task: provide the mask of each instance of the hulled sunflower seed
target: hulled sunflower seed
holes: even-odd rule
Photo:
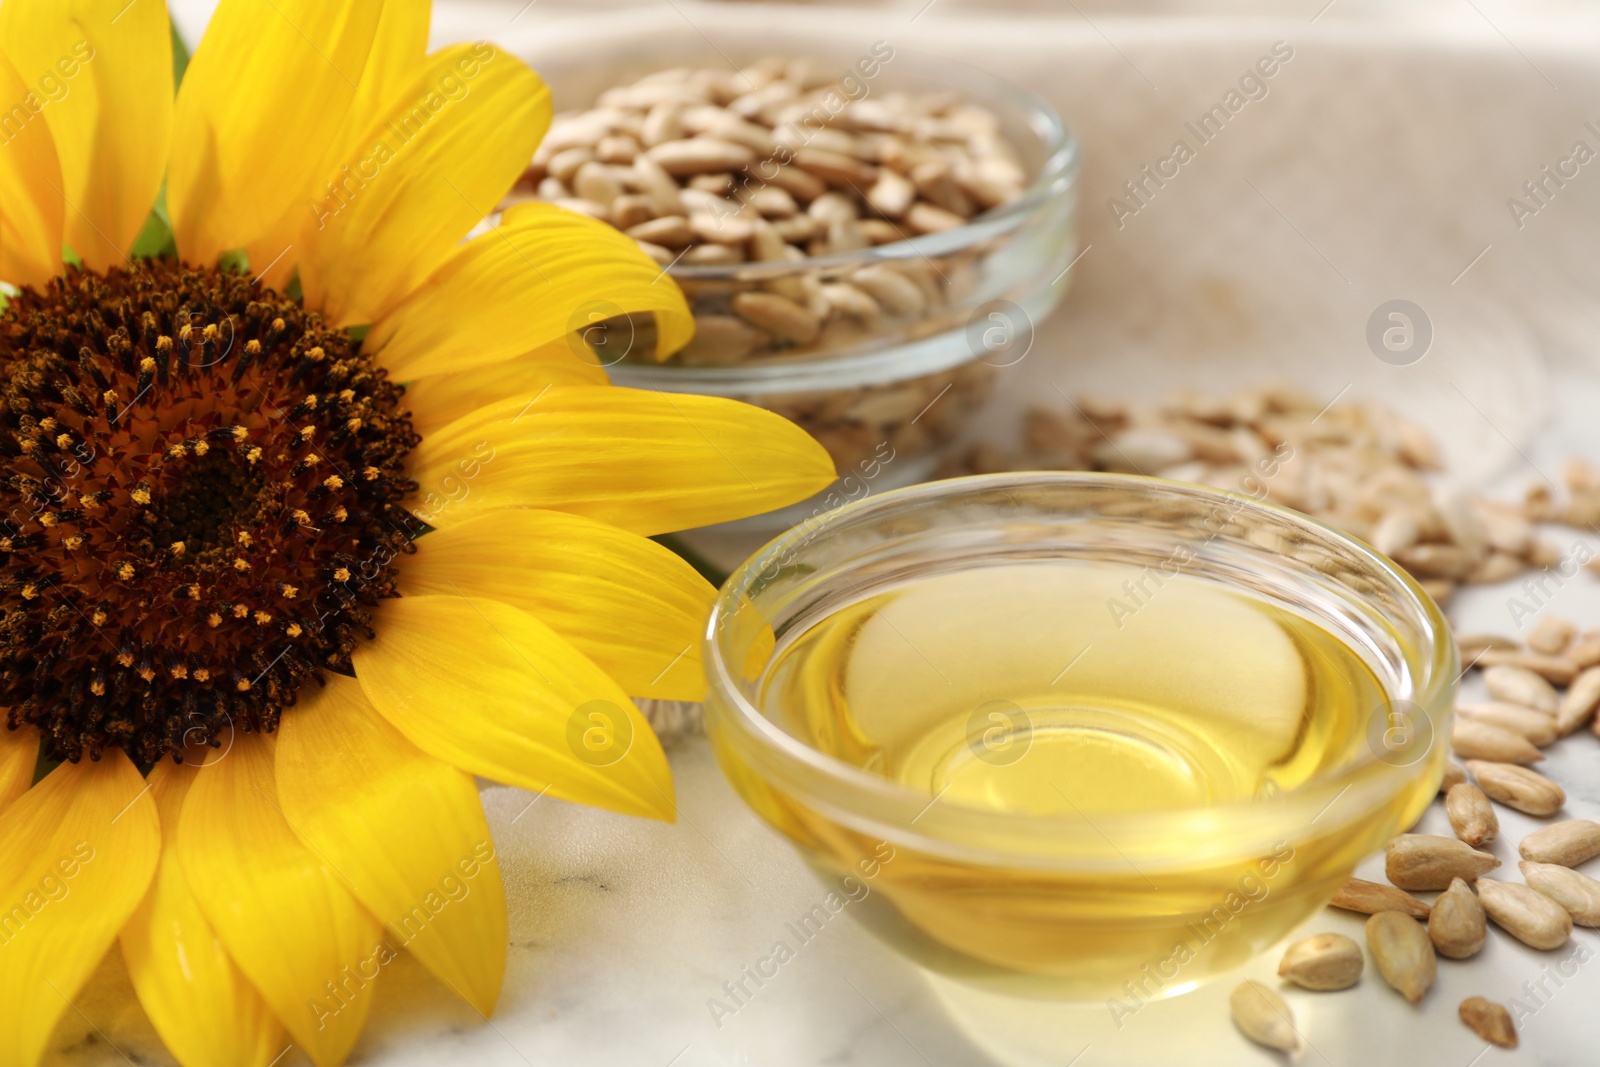
[[[1391,556],[1416,544],[1420,534],[1418,518],[1413,511],[1397,509],[1386,514],[1373,529],[1369,539],[1372,546],[1384,555]]]
[[[1437,965],[1434,947],[1426,931],[1416,920],[1400,912],[1386,911],[1371,916],[1366,923],[1367,946],[1375,965],[1387,983],[1413,1003],[1418,1003],[1436,978]]]
[[[1584,634],[1567,649],[1564,654],[1582,669],[1600,665],[1600,634],[1590,632]]]
[[[1464,959],[1476,954],[1485,944],[1487,933],[1486,915],[1477,897],[1464,880],[1457,878],[1435,901],[1428,922],[1428,934],[1438,953],[1452,959]]]
[[[917,190],[910,180],[890,169],[881,169],[877,180],[865,195],[871,206],[889,218],[899,218],[907,212],[915,200]]]
[[[1491,665],[1487,662],[1489,657],[1503,654],[1494,649],[1484,653],[1477,662],[1488,667],[1483,673],[1483,682],[1494,699],[1533,708],[1554,715],[1557,711],[1561,700],[1555,689],[1545,678],[1521,666]]]
[[[1396,887],[1351,877],[1329,903],[1331,907],[1371,915],[1386,911],[1400,912],[1414,918],[1426,920],[1431,913],[1431,905]]]
[[[1300,1050],[1301,1042],[1289,1006],[1277,992],[1256,981],[1242,982],[1230,996],[1229,1004],[1234,1022],[1240,1031],[1254,1043],[1291,1054]]]
[[[1572,819],[1555,823],[1528,834],[1519,844],[1519,852],[1524,859],[1538,863],[1557,864],[1567,867],[1574,867],[1600,855],[1600,823],[1582,819]]]
[[[1553,899],[1528,886],[1480,877],[1476,883],[1479,899],[1486,913],[1498,925],[1528,946],[1538,949],[1553,949],[1565,943],[1571,935],[1572,919],[1565,909]]]
[[[1487,796],[1476,786],[1464,782],[1453,787],[1446,795],[1445,808],[1450,824],[1461,841],[1475,848],[1496,838],[1499,828],[1498,819]]]
[[[1465,999],[1459,1006],[1459,1018],[1482,1039],[1504,1048],[1517,1048],[1518,1040],[1513,1021],[1508,1011],[1502,1004],[1476,996]]]
[[[1341,990],[1357,984],[1364,969],[1364,957],[1360,946],[1350,938],[1337,933],[1323,933],[1302,939],[1289,946],[1279,964],[1278,975],[1304,988],[1319,991]]]
[[[1571,683],[1578,673],[1578,667],[1573,661],[1563,656],[1554,656],[1528,651],[1488,650],[1477,659],[1477,665],[1486,668],[1509,667],[1525,670],[1555,685],[1563,686]]]
[[[1405,834],[1392,839],[1386,849],[1386,874],[1392,884],[1404,890],[1429,890],[1446,889],[1454,878],[1474,879],[1501,865],[1498,859],[1454,838],[1435,835]]]
[[[925,306],[925,297],[917,285],[904,275],[880,265],[862,268],[849,277],[850,282],[870,295],[891,314],[905,316],[919,314]]]
[[[1491,701],[1482,703],[1460,702],[1456,708],[1458,715],[1465,719],[1485,723],[1520,734],[1535,746],[1543,747],[1554,742],[1558,736],[1556,718],[1544,712],[1501,701]]]
[[[1463,666],[1470,666],[1485,652],[1491,650],[1513,650],[1519,647],[1514,640],[1499,635],[1481,634],[1470,634],[1456,638],[1459,656]]]
[[[1462,758],[1487,760],[1506,763],[1525,764],[1542,761],[1544,757],[1537,747],[1521,734],[1481,720],[1464,718],[1453,723],[1451,740],[1452,750]]]
[[[1477,558],[1465,549],[1452,544],[1425,543],[1413,545],[1396,552],[1394,559],[1416,575],[1424,578],[1459,580],[1467,578],[1477,566]]]
[[[626,231],[627,235],[636,239],[668,247],[680,248],[691,244],[696,237],[686,217],[674,214],[662,216],[636,224]]]
[[[1533,651],[1550,655],[1560,654],[1570,645],[1578,633],[1578,627],[1571,621],[1554,616],[1543,616],[1535,625],[1526,638],[1526,645]]]
[[[1567,912],[1574,924],[1589,927],[1600,927],[1600,881],[1564,866],[1551,863],[1541,863],[1524,860],[1518,864],[1528,886],[1553,900]]]
[[[815,340],[820,328],[820,319],[807,307],[774,293],[754,292],[736,293],[730,302],[735,313],[752,324],[777,336],[802,344]]]
[[[1559,735],[1565,736],[1579,729],[1593,718],[1600,703],[1600,667],[1591,667],[1582,671],[1572,682],[1561,698],[1556,714],[1556,727]]]
[[[916,232],[922,234],[938,233],[957,228],[965,223],[966,217],[929,203],[917,202],[905,213],[905,222]]]
[[[623,195],[623,184],[613,175],[611,166],[604,163],[591,161],[583,163],[571,178],[571,186],[578,197],[602,205],[614,205],[614,201]]]
[[[1433,601],[1442,608],[1448,604],[1456,588],[1456,583],[1448,580],[1418,577],[1418,583]]]
[[[713,138],[695,138],[687,140],[660,143],[648,149],[644,155],[674,177],[688,177],[701,174],[739,170],[755,162],[757,158],[756,153],[747,146]]]
[[[1447,794],[1450,788],[1467,780],[1466,772],[1461,766],[1453,761],[1447,761],[1441,782],[1439,792]]]
[[[1469,759],[1465,766],[1484,793],[1491,798],[1526,814],[1543,817],[1558,811],[1565,803],[1565,792],[1560,786],[1539,773],[1517,765]]]
[[[1501,552],[1493,551],[1488,554],[1483,561],[1468,577],[1468,582],[1472,584],[1492,584],[1507,580],[1521,574],[1526,568],[1526,562],[1520,558]]]

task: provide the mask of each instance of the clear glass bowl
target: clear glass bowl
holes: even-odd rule
[[[731,397],[773,410],[802,426],[830,450],[842,479],[875,479],[875,487],[910,484],[932,475],[940,447],[958,435],[991,391],[994,373],[1026,356],[1035,326],[1064,296],[1077,247],[1078,144],[1049,103],[989,75],[949,60],[898,50],[870,82],[870,93],[953,91],[995,112],[1029,179],[1023,195],[956,228],[852,252],[785,262],[669,266],[668,273],[685,291],[704,336],[663,364],[652,360],[654,325],[646,316],[592,334],[613,340],[597,354],[617,385]],[[716,52],[695,36],[679,41],[607,45],[598,62],[589,55],[581,72],[544,64],[562,110],[587,105],[605,89],[667,67],[747,63],[773,50],[770,42],[720,40]],[[715,325],[738,325],[731,305],[738,295],[762,291],[813,300],[823,285],[852,281],[880,296],[880,314],[857,319],[832,306],[813,343],[761,339],[733,350],[709,342]],[[806,45],[792,46],[806,56],[851,72],[857,54]]]
[[[1441,613],[1410,576],[1362,544],[1304,515],[1233,494],[1157,479],[1108,474],[1020,473],[948,480],[891,492],[821,515],[771,542],[730,577],[716,602],[706,637],[708,734],[727,777],[751,808],[788,838],[834,889],[844,876],[871,890],[849,910],[879,936],[933,971],[1007,993],[1059,999],[1167,996],[1238,965],[1267,948],[1325,904],[1362,859],[1419,818],[1441,780],[1457,672],[1456,651]],[[1005,568],[1077,561],[1155,568],[1177,556],[1187,579],[1310,623],[1354,654],[1374,678],[1378,702],[1345,711],[1348,731],[1288,785],[1215,802],[1085,815],[1080,811],[1031,814],[937,796],[823,751],[819,731],[847,729],[817,709],[833,697],[813,688],[806,708],[772,701],[768,682],[787,651],[817,623],[922,577],[980,572],[988,583]],[[960,684],[960,656],[997,655],[991,625],[958,603],[942,617],[917,621],[949,639],[942,670]],[[1138,667],[1185,685],[1196,668],[1179,657]],[[880,740],[852,721],[847,744],[868,752]],[[915,716],[922,705],[909,685],[889,689]],[[1308,686],[1306,698],[1322,707],[1335,698]],[[864,628],[850,638],[857,656],[868,647]],[[1111,684],[1132,687],[1138,680],[1124,671]],[[832,684],[848,691],[852,676],[841,672]],[[1308,715],[1304,731],[1328,720]]]

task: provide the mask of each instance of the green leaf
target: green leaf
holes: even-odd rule
[[[130,250],[132,256],[146,258],[167,255],[176,256],[176,248],[165,201],[165,186],[163,182],[149,216]]]
[[[667,548],[688,563],[703,577],[714,586],[720,587],[727,580],[728,574],[686,545],[674,535],[666,534],[650,538]]]
[[[36,784],[58,766],[61,761],[47,757],[45,753],[45,748],[41,744],[36,762],[33,778],[33,784]]]
[[[171,23],[169,15],[169,23],[171,31],[174,83],[175,89],[182,82],[190,57],[190,53],[185,43],[179,34],[175,23]]]

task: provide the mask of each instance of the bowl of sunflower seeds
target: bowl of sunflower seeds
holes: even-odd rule
[[[798,423],[829,449],[841,475],[842,496],[876,478],[874,489],[926,479],[990,393],[996,371],[1026,356],[1036,323],[1062,299],[1077,250],[1077,143],[1051,105],[986,73],[937,57],[915,56],[880,40],[848,53],[732,59],[718,52],[623,51],[567,80],[551,79],[558,113],[507,204],[537,199],[601,219],[635,239],[686,293],[697,325],[694,340],[663,360],[656,360],[652,320],[586,305],[572,333],[579,356],[603,364],[617,385],[732,397],[763,406]]]

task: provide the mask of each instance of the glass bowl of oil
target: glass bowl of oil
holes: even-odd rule
[[[1264,951],[1326,903],[1362,859],[1416,820],[1440,784],[1458,664],[1441,612],[1408,574],[1366,546],[1301,514],[1261,502],[1262,480],[1235,494],[1133,475],[1009,473],[930,483],[861,500],[798,525],[753,556],[723,586],[707,630],[707,729],[721,766],[746,803],[792,842],[825,880],[851,888],[852,913],[882,939],[935,973],[1014,995],[1068,1000],[1153,999],[1183,991]]]

